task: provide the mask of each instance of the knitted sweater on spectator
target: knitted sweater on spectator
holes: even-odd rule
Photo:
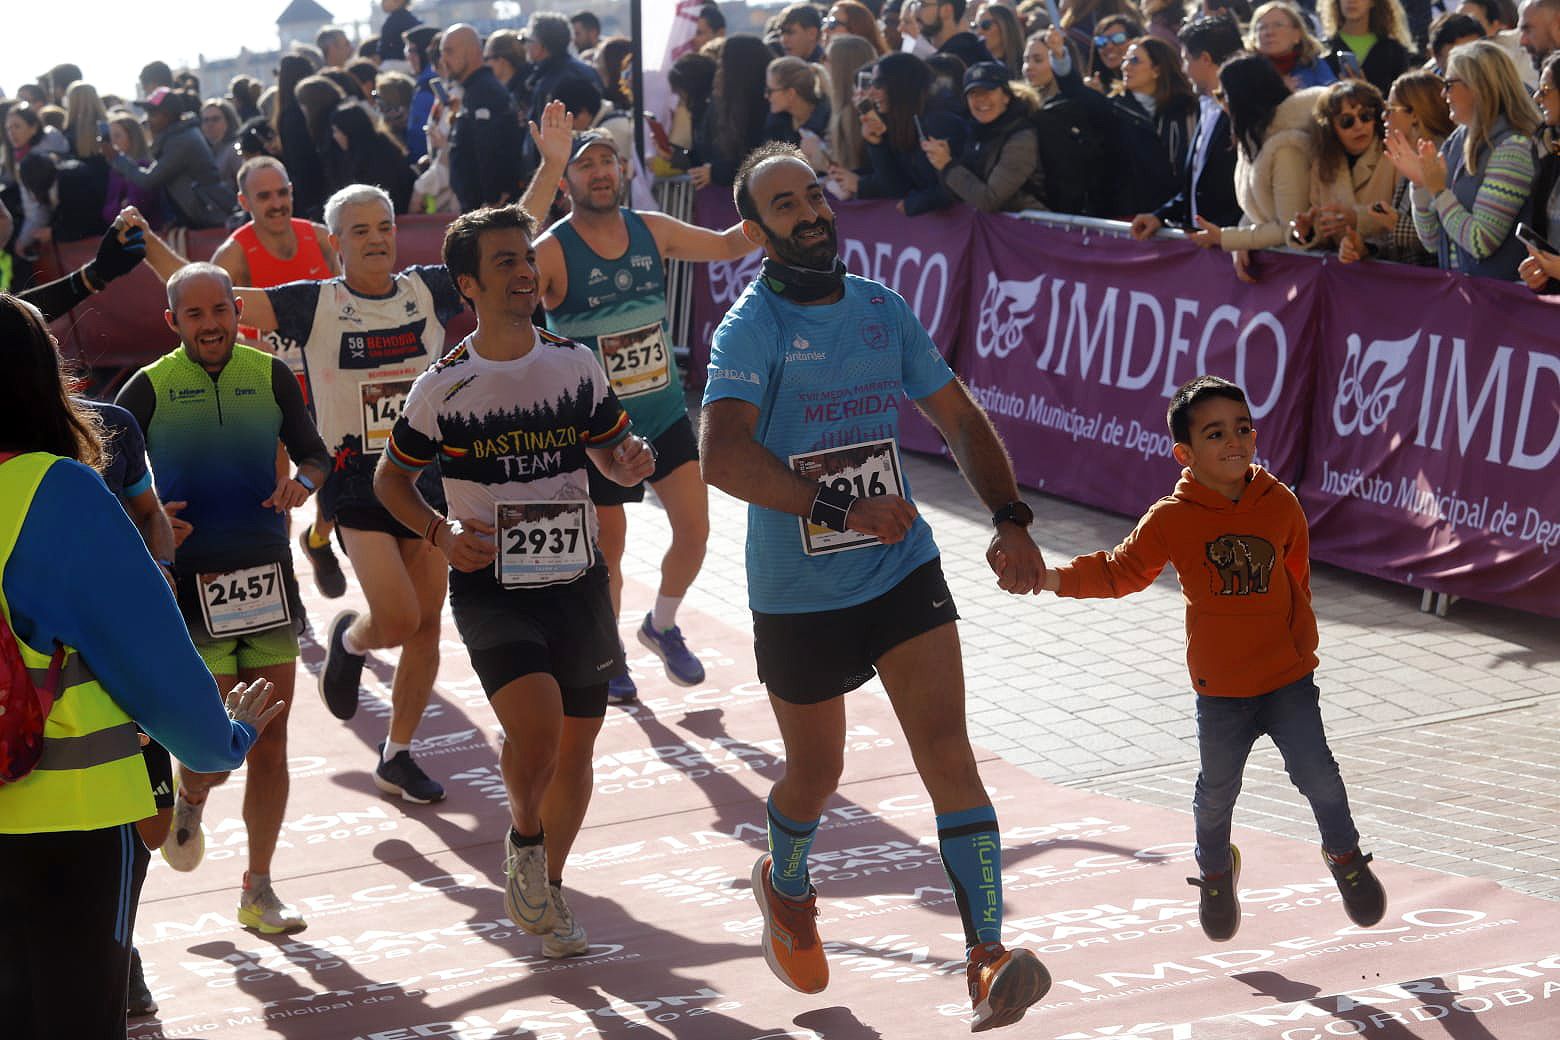
[[[1294,494],[1261,466],[1252,465],[1240,500],[1232,501],[1183,472],[1173,494],[1154,504],[1115,550],[1079,557],[1057,569],[1060,595],[1081,598],[1120,598],[1148,587],[1168,564],[1175,567],[1186,604],[1186,658],[1194,691],[1211,696],[1248,697],[1266,694],[1310,674],[1317,667],[1318,636],[1309,587],[1308,530],[1305,516]]]
[[[1248,158],[1243,148],[1239,150],[1235,175],[1236,195],[1244,214],[1241,227],[1222,229],[1222,245],[1227,251],[1280,247],[1286,239],[1289,223],[1296,213],[1310,206],[1310,172],[1313,150],[1310,126],[1314,107],[1325,88],[1311,88],[1295,92],[1280,104],[1264,136],[1262,145],[1254,159]]]
[[[1412,189],[1416,232],[1427,249],[1441,257],[1441,267],[1489,277],[1515,279],[1517,265],[1527,254],[1513,235],[1515,224],[1531,212],[1533,186],[1538,172],[1533,139],[1514,132],[1502,118],[1490,128],[1489,137],[1494,146],[1480,150],[1477,173],[1467,169],[1464,158],[1467,127],[1458,127],[1440,148],[1448,169],[1447,187],[1433,198],[1427,190],[1417,186]]]

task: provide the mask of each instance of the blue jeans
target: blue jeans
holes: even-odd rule
[[[1244,767],[1254,742],[1264,733],[1270,736],[1281,753],[1289,778],[1312,807],[1321,835],[1324,850],[1343,853],[1357,848],[1358,838],[1341,775],[1326,740],[1319,708],[1319,692],[1311,674],[1272,692],[1250,698],[1198,695],[1196,715],[1201,768],[1196,784],[1193,805],[1197,840],[1196,859],[1204,876],[1228,871],[1232,865],[1229,847],[1232,813],[1241,788]]]

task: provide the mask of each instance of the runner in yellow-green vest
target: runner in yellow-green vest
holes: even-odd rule
[[[5,950],[0,993],[8,1037],[67,1036],[75,1040],[123,1040],[137,867],[147,856],[133,823],[153,813],[152,794],[134,722],[183,759],[210,771],[235,767],[276,712],[267,683],[234,690],[225,703],[189,640],[171,593],[133,525],[92,468],[102,457],[92,413],[68,400],[56,349],[37,310],[0,293],[0,349],[6,358],[7,378],[0,381],[0,605],[28,671],[41,683],[57,647],[65,652],[59,695],[44,730],[44,755],[35,771],[0,789],[0,949]]]

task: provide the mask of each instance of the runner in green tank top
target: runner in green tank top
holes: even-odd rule
[[[738,224],[722,232],[699,228],[658,213],[640,213],[619,206],[624,163],[610,135],[593,132],[574,135],[562,104],[554,101],[543,114],[541,128],[532,127],[544,161],[520,205],[541,222],[559,181],[572,202],[572,213],[535,241],[540,292],[550,330],[593,348],[636,431],[654,444],[658,463],[649,480],[666,510],[673,539],[663,559],[657,601],[638,629],[638,640],[662,659],[670,681],[689,687],[704,681],[704,670],[676,627],[676,610],[702,565],[709,529],[707,492],[698,467],[697,443],[686,411],[681,380],[668,342],[664,260],[731,261],[755,251]],[[614,611],[621,611],[622,560],[626,539],[625,502],[643,500],[643,485],[625,489],[591,473],[591,496],[599,518],[601,549],[608,563]],[[609,698],[620,703],[637,695],[627,670],[609,683]]]

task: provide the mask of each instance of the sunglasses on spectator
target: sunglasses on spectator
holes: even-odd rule
[[[990,31],[995,25],[994,20],[982,18],[971,27],[976,28],[982,31]]]
[[[1357,123],[1364,124],[1374,124],[1376,120],[1376,113],[1369,111],[1364,111],[1357,115],[1351,114],[1345,114],[1334,117],[1333,121],[1338,130],[1351,130]]]
[[[1555,92],[1555,88],[1550,84],[1546,82],[1539,85],[1533,92],[1536,98],[1543,98]]]
[[[1145,59],[1140,55],[1135,54],[1123,60],[1123,64],[1136,66],[1145,63]]]
[[[1111,45],[1122,45],[1128,42],[1130,38],[1126,32],[1121,31],[1117,31],[1106,35],[1098,35],[1094,37],[1094,42],[1096,47],[1101,48]]]

